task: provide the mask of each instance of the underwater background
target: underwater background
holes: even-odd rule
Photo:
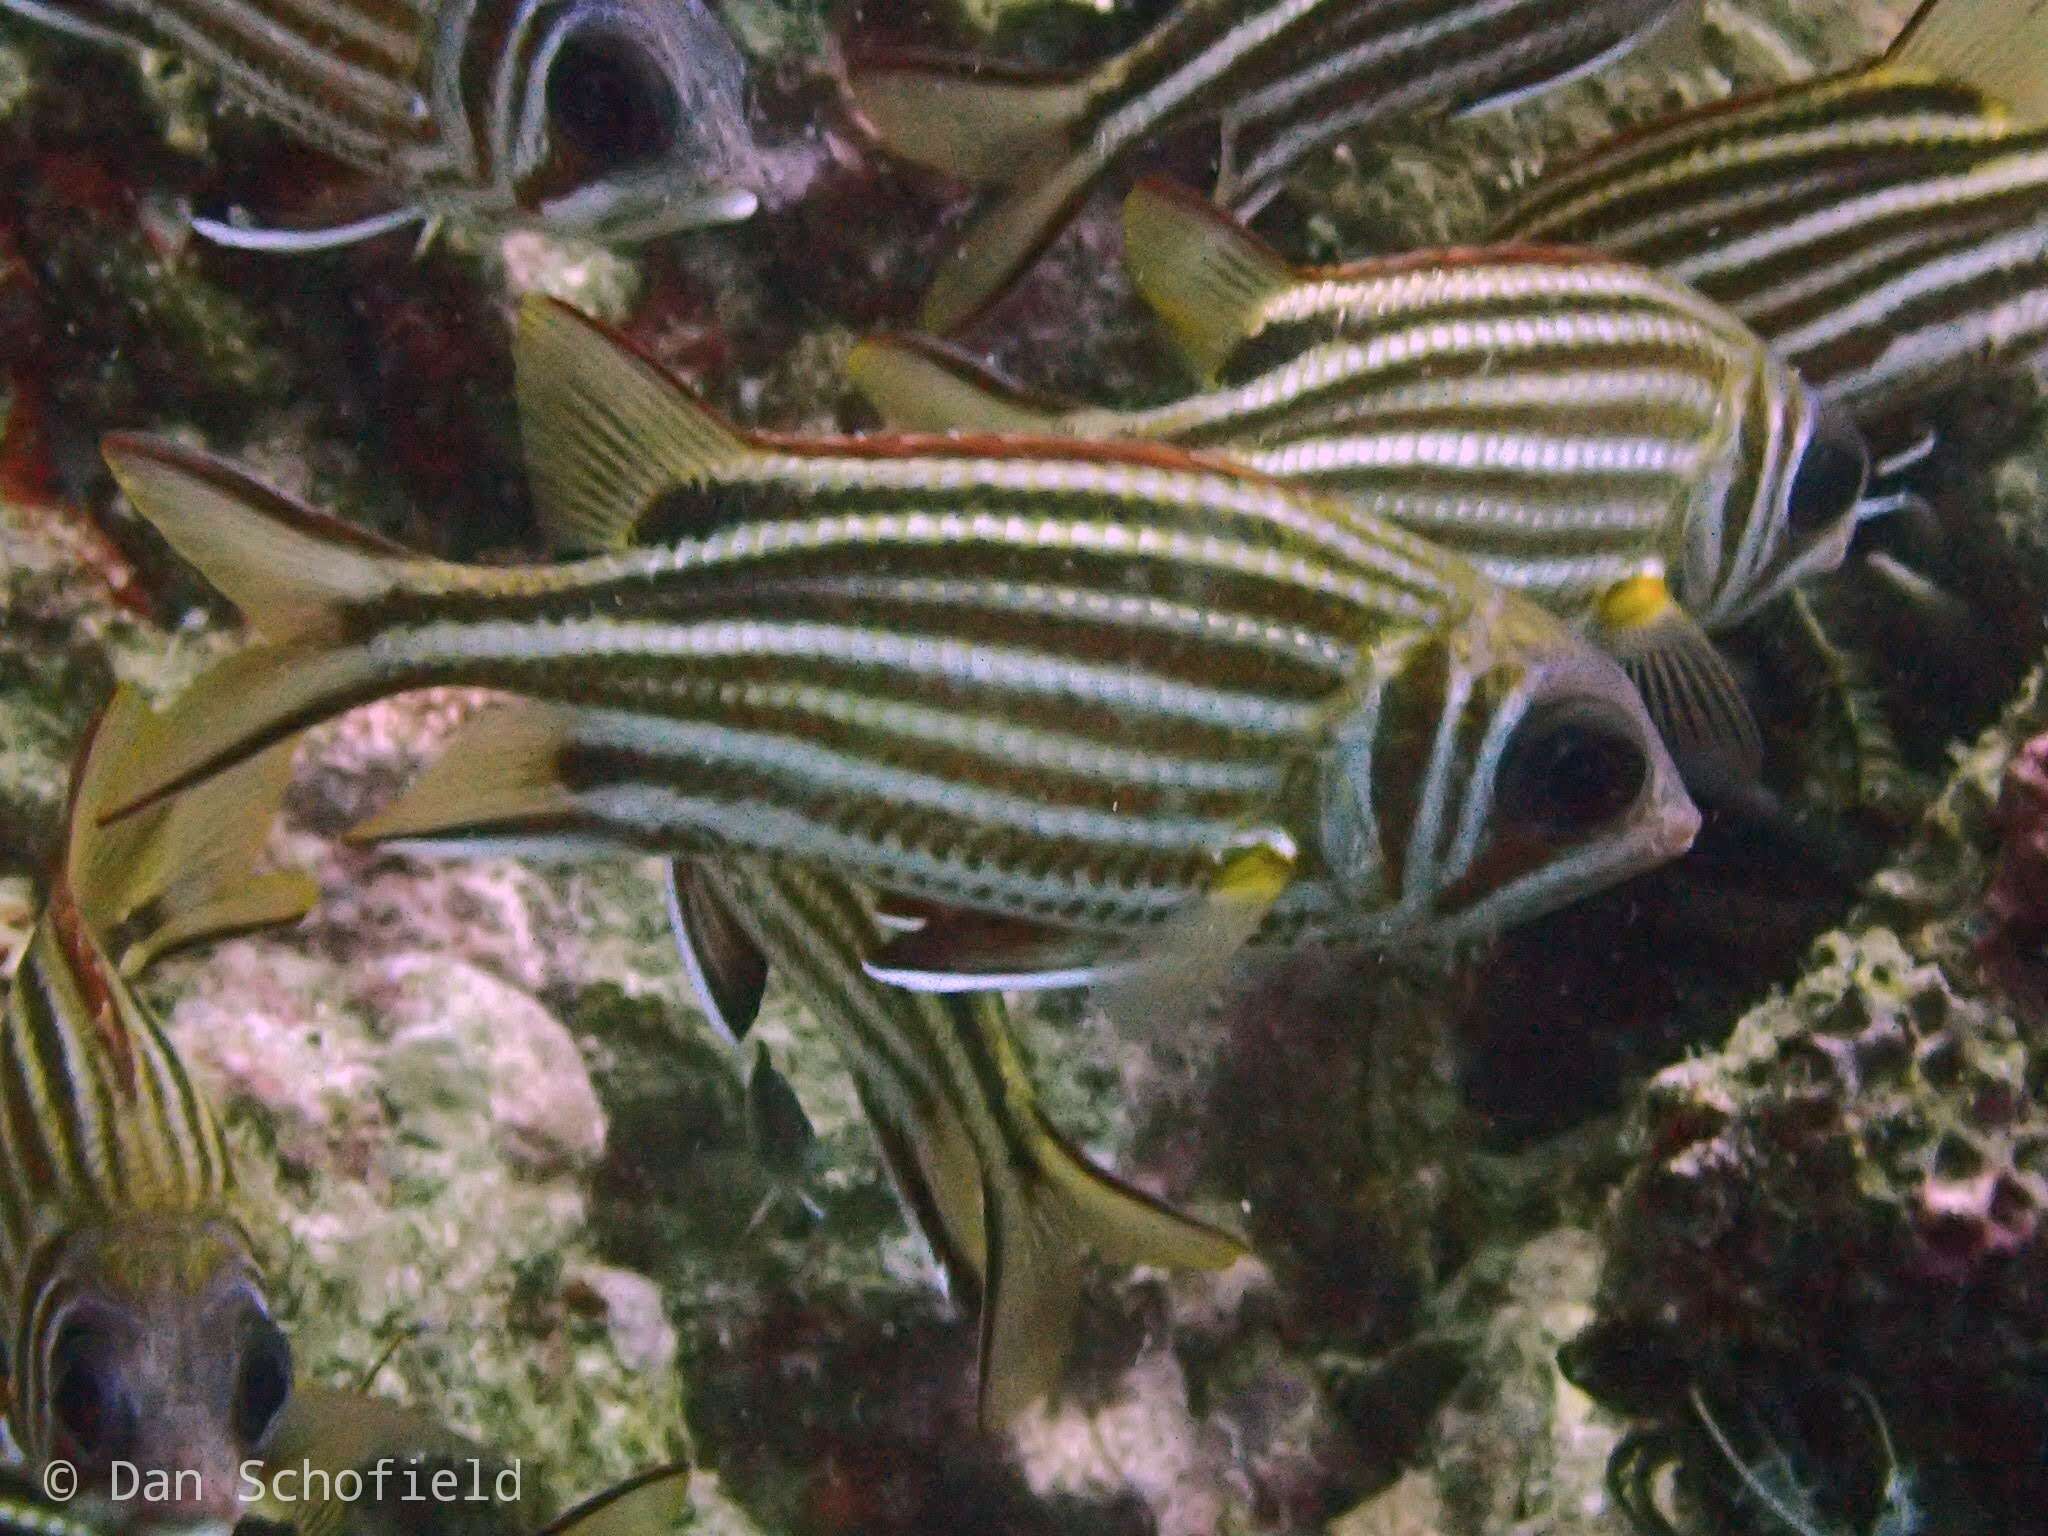
[[[1246,1235],[1257,1256],[1217,1275],[1094,1269],[1060,1396],[1004,1435],[975,1428],[975,1332],[897,1206],[851,1085],[819,1023],[776,987],[741,1054],[708,1027],[676,959],[656,860],[424,860],[337,840],[424,766],[485,695],[445,688],[368,706],[311,734],[272,851],[317,873],[323,898],[304,923],[165,962],[144,984],[175,1045],[222,1111],[302,1382],[364,1383],[542,1471],[557,1504],[665,1459],[693,1464],[692,1531],[1342,1534],[2048,1531],[2048,684],[2040,667],[2048,559],[2048,424],[2026,375],[1975,379],[1940,402],[1911,564],[1932,586],[1883,579],[1856,557],[1813,594],[1834,638],[1821,667],[1765,617],[1737,637],[1784,816],[1766,826],[1712,817],[1688,857],[1449,958],[1307,955],[1139,1038],[1068,994],[1020,998],[1014,1017],[1049,1117],[1124,1178]],[[191,206],[321,211],[343,178],[172,53],[131,57],[0,18],[0,962],[27,942],[79,740],[117,678],[164,699],[236,643],[236,618],[119,498],[97,445],[113,429],[171,434],[424,553],[499,562],[543,553],[521,462],[506,340],[518,300],[547,293],[608,322],[741,423],[792,431],[874,426],[842,367],[862,335],[906,324],[973,198],[875,146],[842,99],[844,42],[942,46],[1075,65],[1140,36],[1165,5],[1051,0],[725,0],[716,8],[747,58],[763,206],[749,221],[615,249],[538,231],[448,227],[305,257],[221,250],[191,236]],[[1876,57],[1915,9],[1897,0],[1710,0],[1697,48],[1622,62],[1508,112],[1451,124],[1386,122],[1301,165],[1259,228],[1308,262],[1480,240],[1508,192],[1619,125]],[[1162,399],[1180,376],[1122,271],[1115,191],[1100,191],[971,340],[1030,385],[1106,403]],[[766,1144],[746,1102],[754,1039],[794,1087],[817,1140]],[[1199,181],[1214,145],[1197,133],[1144,162]],[[359,1528],[414,1530],[482,1514],[355,1511]]]

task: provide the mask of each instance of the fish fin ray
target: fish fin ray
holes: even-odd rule
[[[1758,779],[1762,764],[1762,736],[1738,680],[1710,638],[1664,588],[1661,578],[1638,578],[1617,588],[1602,599],[1595,621],[1595,638],[1619,663],[1642,695],[1645,707],[1678,762],[1699,768],[1710,763],[1731,771],[1744,783]]]
[[[222,935],[296,920],[317,900],[317,888],[303,874],[249,875],[263,853],[270,826],[290,779],[293,744],[281,743],[207,782],[124,822],[102,825],[119,772],[142,748],[156,722],[137,690],[122,684],[108,704],[80,756],[65,862],[67,882],[81,914],[126,975],[138,974],[167,952]]]
[[[980,1307],[985,1250],[981,1175],[971,1142],[956,1116],[937,1102],[900,1115],[886,1096],[860,1071],[853,1072],[856,1093],[881,1152],[883,1163],[911,1225],[922,1235],[946,1279],[949,1294],[964,1308]]]
[[[1012,1199],[991,1181],[984,1181],[984,1207],[987,1214],[987,1261],[979,1338],[978,1411],[982,1428],[992,1431],[1007,1427],[1055,1390],[1073,1334],[1082,1281],[1082,1263],[1069,1235],[1049,1210],[1011,1209]]]
[[[571,798],[561,778],[562,751],[573,735],[576,710],[559,705],[518,700],[495,707],[464,724],[415,782],[389,806],[348,830],[344,840],[356,844],[440,840],[560,819],[571,810]],[[489,764],[488,778],[479,776],[478,764]]]
[[[103,441],[103,454],[119,485],[140,513],[229,600],[264,639],[281,642],[332,635],[339,629],[341,610],[383,595],[398,585],[401,564],[413,558],[397,546],[294,501],[223,460],[161,439],[115,433]]]
[[[1221,990],[1230,969],[1292,880],[1298,854],[1291,838],[1275,829],[1249,834],[1225,856],[1208,890],[1169,920],[1160,932],[1145,936],[1121,964],[1106,969],[1093,997],[1119,1030],[1141,1037],[1160,1019],[1207,1005]]]
[[[682,1464],[670,1464],[642,1471],[574,1506],[543,1528],[536,1536],[668,1536],[691,1525],[693,1468]]]
[[[559,548],[618,550],[629,546],[651,510],[671,491],[705,483],[755,451],[744,435],[705,406],[676,380],[606,328],[557,300],[533,296],[521,305],[515,349],[517,403],[537,513],[543,530]]]
[[[1226,1268],[1246,1253],[1242,1244],[1222,1231],[1185,1217],[1106,1174],[1074,1150],[1033,1105],[1034,1156],[1019,1180],[999,1182],[984,1176],[987,1263],[980,1337],[979,1418],[986,1429],[1004,1428],[1055,1388],[1071,1341],[1088,1252],[1119,1262],[1208,1269]]]
[[[1669,66],[1673,70],[1686,68],[1696,59],[1706,20],[1704,0],[1681,0],[1662,19],[1642,31],[1629,31],[1605,48],[1562,71],[1536,71],[1497,83],[1483,95],[1461,103],[1451,115],[1458,120],[1497,114],[1602,73],[1628,59],[1640,71]]]
[[[247,878],[240,890],[221,894],[216,900],[186,909],[164,920],[146,935],[133,941],[121,957],[120,970],[129,977],[139,975],[170,954],[228,937],[296,923],[319,901],[319,886],[310,874],[299,870],[278,870]]]
[[[1051,435],[1060,431],[1060,418],[1071,406],[1030,393],[951,343],[922,336],[884,335],[865,339],[852,350],[845,367],[849,378],[892,429],[902,430]]]
[[[1058,235],[1072,212],[1086,196],[1103,168],[1090,156],[1044,157],[1025,168],[995,205],[979,216],[944,262],[921,307],[918,321],[924,329],[940,335],[961,331],[993,306]]]
[[[341,249],[381,237],[418,223],[433,224],[425,208],[407,206],[332,225],[300,228],[257,225],[195,215],[191,220],[192,231],[207,242],[224,248],[268,254],[309,254]]]
[[[892,934],[864,964],[870,977],[912,991],[949,993],[1006,990],[1037,990],[1091,985],[1115,957],[1116,941],[1105,936],[971,912],[936,914],[918,929]]]
[[[669,914],[680,955],[701,1009],[717,1033],[730,1045],[737,1045],[758,1018],[769,973],[769,961],[750,933],[694,859],[676,859],[669,864],[666,878]]]
[[[2048,0],[1926,0],[1882,61],[1880,67],[1914,71],[1972,86],[2031,123],[2048,120]]]
[[[110,5],[93,3],[89,0],[67,0],[62,4],[46,4],[36,0],[0,0],[0,9],[91,43],[127,49],[159,49],[162,40],[146,21]]]
[[[1150,178],[1132,190],[1123,213],[1126,262],[1140,296],[1164,324],[1185,361],[1204,381],[1213,381],[1234,350],[1264,325],[1263,310],[1297,275],[1285,258],[1218,208],[1183,187]]]
[[[1105,1170],[1072,1146],[1044,1113],[1034,1106],[1038,1128],[1046,1143],[1045,1167],[1070,1207],[1072,1230],[1092,1251],[1113,1264],[1145,1264],[1177,1269],[1221,1270],[1249,1253],[1243,1241],[1221,1228],[1186,1215]]]
[[[1056,154],[1073,144],[1077,127],[1096,103],[1092,75],[990,65],[986,60],[913,50],[872,53],[852,61],[847,75],[855,106],[890,152],[915,164],[969,181],[1002,183],[1014,179],[1020,167]]]

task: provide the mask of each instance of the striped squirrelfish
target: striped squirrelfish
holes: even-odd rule
[[[545,225],[558,231],[622,242],[749,217],[756,207],[754,149],[745,119],[743,62],[729,34],[697,0],[2,0],[0,7],[95,40],[178,50],[212,68],[235,96],[320,148],[368,174],[397,205],[364,220],[313,230],[267,229],[208,219],[194,220],[199,233],[243,249],[324,249],[442,216]]]
[[[2048,8],[2012,0],[1929,0],[1890,50],[1871,66],[1690,111],[1622,135],[1540,178],[1499,221],[1501,237],[1586,242],[1656,267],[1700,290],[1752,325],[1824,395],[1845,405],[1866,425],[1914,429],[1913,409],[1970,376],[2031,361],[2048,345]]]
[[[106,791],[150,714],[126,688],[116,694],[81,757],[69,813],[68,845],[48,886],[46,906],[16,972],[0,1033],[0,1277],[8,1357],[7,1423],[33,1465],[65,1460],[75,1467],[84,1509],[106,1499],[115,1462],[199,1476],[197,1503],[188,1479],[171,1478],[173,1498],[146,1511],[158,1519],[232,1518],[239,1462],[258,1448],[292,1387],[291,1349],[271,1316],[250,1239],[233,1212],[233,1176],[219,1126],[130,979],[170,949],[299,917],[316,894],[302,874],[248,875],[289,773],[289,745],[265,752],[205,786],[116,826],[101,827]],[[109,1507],[125,1522],[137,1513],[132,1503]]]
[[[1861,436],[1734,318],[1667,277],[1589,252],[1516,246],[1425,252],[1328,269],[1298,269],[1209,204],[1164,184],[1146,182],[1125,205],[1129,259],[1140,292],[1157,310],[1198,372],[1219,380],[1195,395],[1150,409],[1089,409],[1027,395],[945,343],[883,337],[855,349],[850,373],[896,426],[1161,440],[1222,453],[1261,472],[1320,490],[1438,542],[1597,637],[1623,663],[1680,763],[1755,774],[1759,737],[1735,678],[1704,632],[1737,622],[1802,576],[1837,565],[1846,550],[1867,468]]]
[[[908,160],[971,180],[1002,183],[1012,188],[971,231],[927,296],[920,323],[938,333],[959,329],[994,301],[1046,246],[1096,181],[1133,150],[1181,127],[1212,120],[1221,125],[1223,150],[1217,200],[1245,214],[1263,204],[1298,160],[1367,123],[1430,113],[1475,113],[1511,104],[1601,66],[1658,32],[1697,17],[1697,0],[1229,0],[1185,0],[1149,35],[1085,75],[1042,75],[981,60],[917,53],[876,54],[852,62],[849,80],[856,105],[888,147]]]
[[[1453,939],[1525,918],[1683,852],[1699,819],[1633,688],[1615,665],[1547,614],[1421,539],[1255,475],[1154,445],[1085,445],[1062,440],[800,439],[744,434],[716,418],[669,376],[569,309],[535,301],[521,315],[518,386],[537,499],[549,523],[609,551],[559,566],[480,569],[383,553],[217,461],[154,440],[110,439],[107,459],[138,508],[244,612],[262,640],[203,676],[164,718],[121,793],[128,809],[193,782],[303,726],[379,696],[444,681],[496,686],[541,701],[518,757],[506,755],[375,817],[365,836],[449,822],[671,853],[784,857],[938,909],[1009,920],[1023,929],[984,957],[1008,985],[1073,985],[1128,960],[1127,940],[1174,933],[1219,892],[1263,942]],[[907,936],[929,961],[962,933],[940,919]],[[675,523],[722,518],[699,538],[675,538]]]

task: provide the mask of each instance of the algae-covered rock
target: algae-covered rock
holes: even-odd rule
[[[1975,954],[1979,903],[1998,852],[1994,792],[2014,752],[2048,722],[2048,688],[2038,671],[2004,719],[1967,753],[1911,848],[1840,931],[1822,940],[1798,983],[1740,1020],[1724,1049],[1670,1068],[1653,1080],[1637,1132],[1641,1160],[1619,1193],[1593,1326],[1573,1345],[1575,1375],[1599,1396],[1686,1436],[1694,1495],[1726,1500],[1737,1475],[1703,1435],[1707,1416],[1728,1415],[1756,1461],[1770,1458],[1749,1424],[1803,1422],[1806,1436],[1840,1435],[1852,1382],[1876,1402],[1900,1462],[1925,1474],[1937,1513],[2003,1522],[2039,1506],[2042,1463],[2013,1449],[2048,1435],[2037,1373],[2048,1321],[2048,1110],[2048,1038],[1992,984]],[[1868,1504],[1877,1485],[1866,1454],[1811,1474],[1842,1507]]]

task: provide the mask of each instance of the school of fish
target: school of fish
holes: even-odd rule
[[[2048,5],[1929,0],[1888,52],[1865,66],[1637,126],[1521,187],[1484,244],[1301,266],[1249,228],[1306,158],[1377,123],[1505,108],[1635,54],[1691,46],[1698,0],[1188,0],[1098,67],[1065,77],[942,54],[852,52],[847,96],[884,153],[1001,192],[938,271],[912,333],[869,337],[848,368],[888,427],[845,437],[732,424],[617,335],[559,302],[527,299],[511,344],[528,477],[554,559],[488,567],[418,557],[182,441],[120,432],[102,450],[128,503],[244,617],[249,640],[157,710],[123,686],[80,749],[64,831],[0,1023],[0,1403],[31,1480],[0,1484],[0,1528],[78,1536],[138,1519],[97,1499],[116,1461],[196,1472],[205,1494],[145,1510],[147,1524],[232,1520],[237,1467],[253,1456],[345,1466],[467,1442],[368,1394],[295,1386],[291,1344],[271,1312],[262,1212],[245,1208],[217,1118],[132,983],[168,951],[299,919],[319,895],[301,872],[259,869],[300,733],[360,705],[435,684],[508,693],[349,838],[441,855],[663,856],[681,965],[709,1027],[741,1055],[770,986],[785,986],[836,1046],[906,1213],[979,1323],[979,1414],[1000,1429],[1057,1389],[1090,1255],[1115,1264],[1223,1270],[1248,1251],[1227,1226],[1172,1209],[1088,1159],[1042,1110],[1007,1016],[1008,992],[1086,986],[1114,1023],[1203,1012],[1257,954],[1330,946],[1445,947],[1488,937],[1684,855],[1710,802],[1757,785],[1766,745],[1723,636],[1843,561],[1873,499],[1873,454],[1912,437],[1941,393],[2048,345]],[[756,215],[762,186],[740,50],[701,0],[0,0],[0,11],[95,42],[186,53],[233,97],[361,174],[367,213],[320,228],[196,216],[203,236],[257,251],[310,252],[448,218],[635,242]],[[1080,404],[1027,391],[942,335],[987,320],[1078,209],[1145,147],[1204,124],[1219,134],[1211,195],[1146,178],[1122,205],[1128,275],[1196,382],[1161,404]],[[660,1467],[543,1526],[546,1536],[642,1536],[679,1520],[690,1474]],[[802,1128],[802,1108],[757,1051],[748,1104]],[[81,1467],[86,1498],[60,1511],[31,1486],[51,1460]],[[259,1511],[324,1536],[339,1511]]]

